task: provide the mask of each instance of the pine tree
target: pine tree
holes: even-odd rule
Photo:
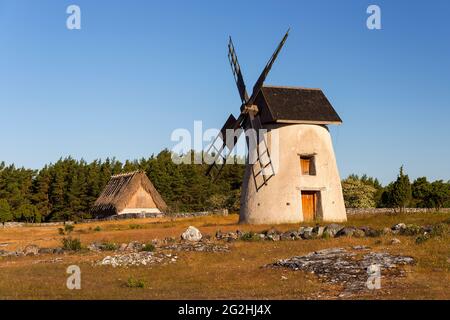
[[[0,199],[0,223],[4,223],[13,220],[13,215],[12,215],[8,201],[5,199]]]
[[[408,175],[405,175],[403,171],[403,166],[401,166],[399,175],[398,176],[392,187],[392,192],[391,197],[392,203],[395,207],[400,209],[400,212],[403,212],[406,207],[410,202],[412,197],[411,184]]]

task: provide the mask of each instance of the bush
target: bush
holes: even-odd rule
[[[132,277],[128,278],[126,286],[129,288],[145,288],[145,283],[144,281],[140,279],[136,279]]]
[[[261,240],[259,234],[255,233],[251,231],[252,232],[247,232],[242,235],[240,239],[243,241],[257,241]]]
[[[102,230],[100,226],[96,226],[93,230],[96,232],[100,232]]]
[[[430,239],[430,236],[428,234],[425,234],[418,236],[415,241],[416,243],[417,244],[421,244],[425,242],[429,239]]]
[[[82,249],[82,247],[80,239],[74,239],[70,237],[66,238],[63,238],[62,241],[63,248],[64,250],[73,251],[78,251]]]
[[[447,233],[448,233],[448,227],[446,224],[442,223],[441,223],[434,226],[433,227],[431,233],[430,231],[430,236],[442,236]]]
[[[401,234],[404,235],[410,236],[419,235],[421,232],[421,228],[419,226],[410,224],[411,225],[407,225],[406,228],[401,231]]]
[[[142,226],[138,224],[131,224],[129,225],[130,229],[142,229]]]
[[[71,224],[65,224],[64,229],[65,232],[70,233],[74,230],[74,226]]]
[[[117,250],[118,246],[114,243],[107,242],[102,244],[102,249],[106,251],[113,251]]]
[[[155,251],[156,247],[151,243],[149,243],[145,244],[142,248],[142,251],[152,252]]]
[[[65,235],[65,232],[63,228],[58,228],[58,231],[59,235]]]

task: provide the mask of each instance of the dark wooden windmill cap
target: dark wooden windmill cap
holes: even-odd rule
[[[259,109],[262,123],[294,123],[317,124],[342,124],[341,119],[321,89],[306,88],[298,87],[276,86],[269,86],[265,85],[261,90],[255,101]]]

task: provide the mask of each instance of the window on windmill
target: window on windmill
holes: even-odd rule
[[[302,175],[316,175],[315,164],[315,157],[311,155],[301,155],[300,158],[301,169]]]

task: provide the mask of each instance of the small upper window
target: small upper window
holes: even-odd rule
[[[300,156],[300,160],[301,168],[302,175],[316,175],[315,164],[315,160],[314,156],[307,155],[304,156]]]

